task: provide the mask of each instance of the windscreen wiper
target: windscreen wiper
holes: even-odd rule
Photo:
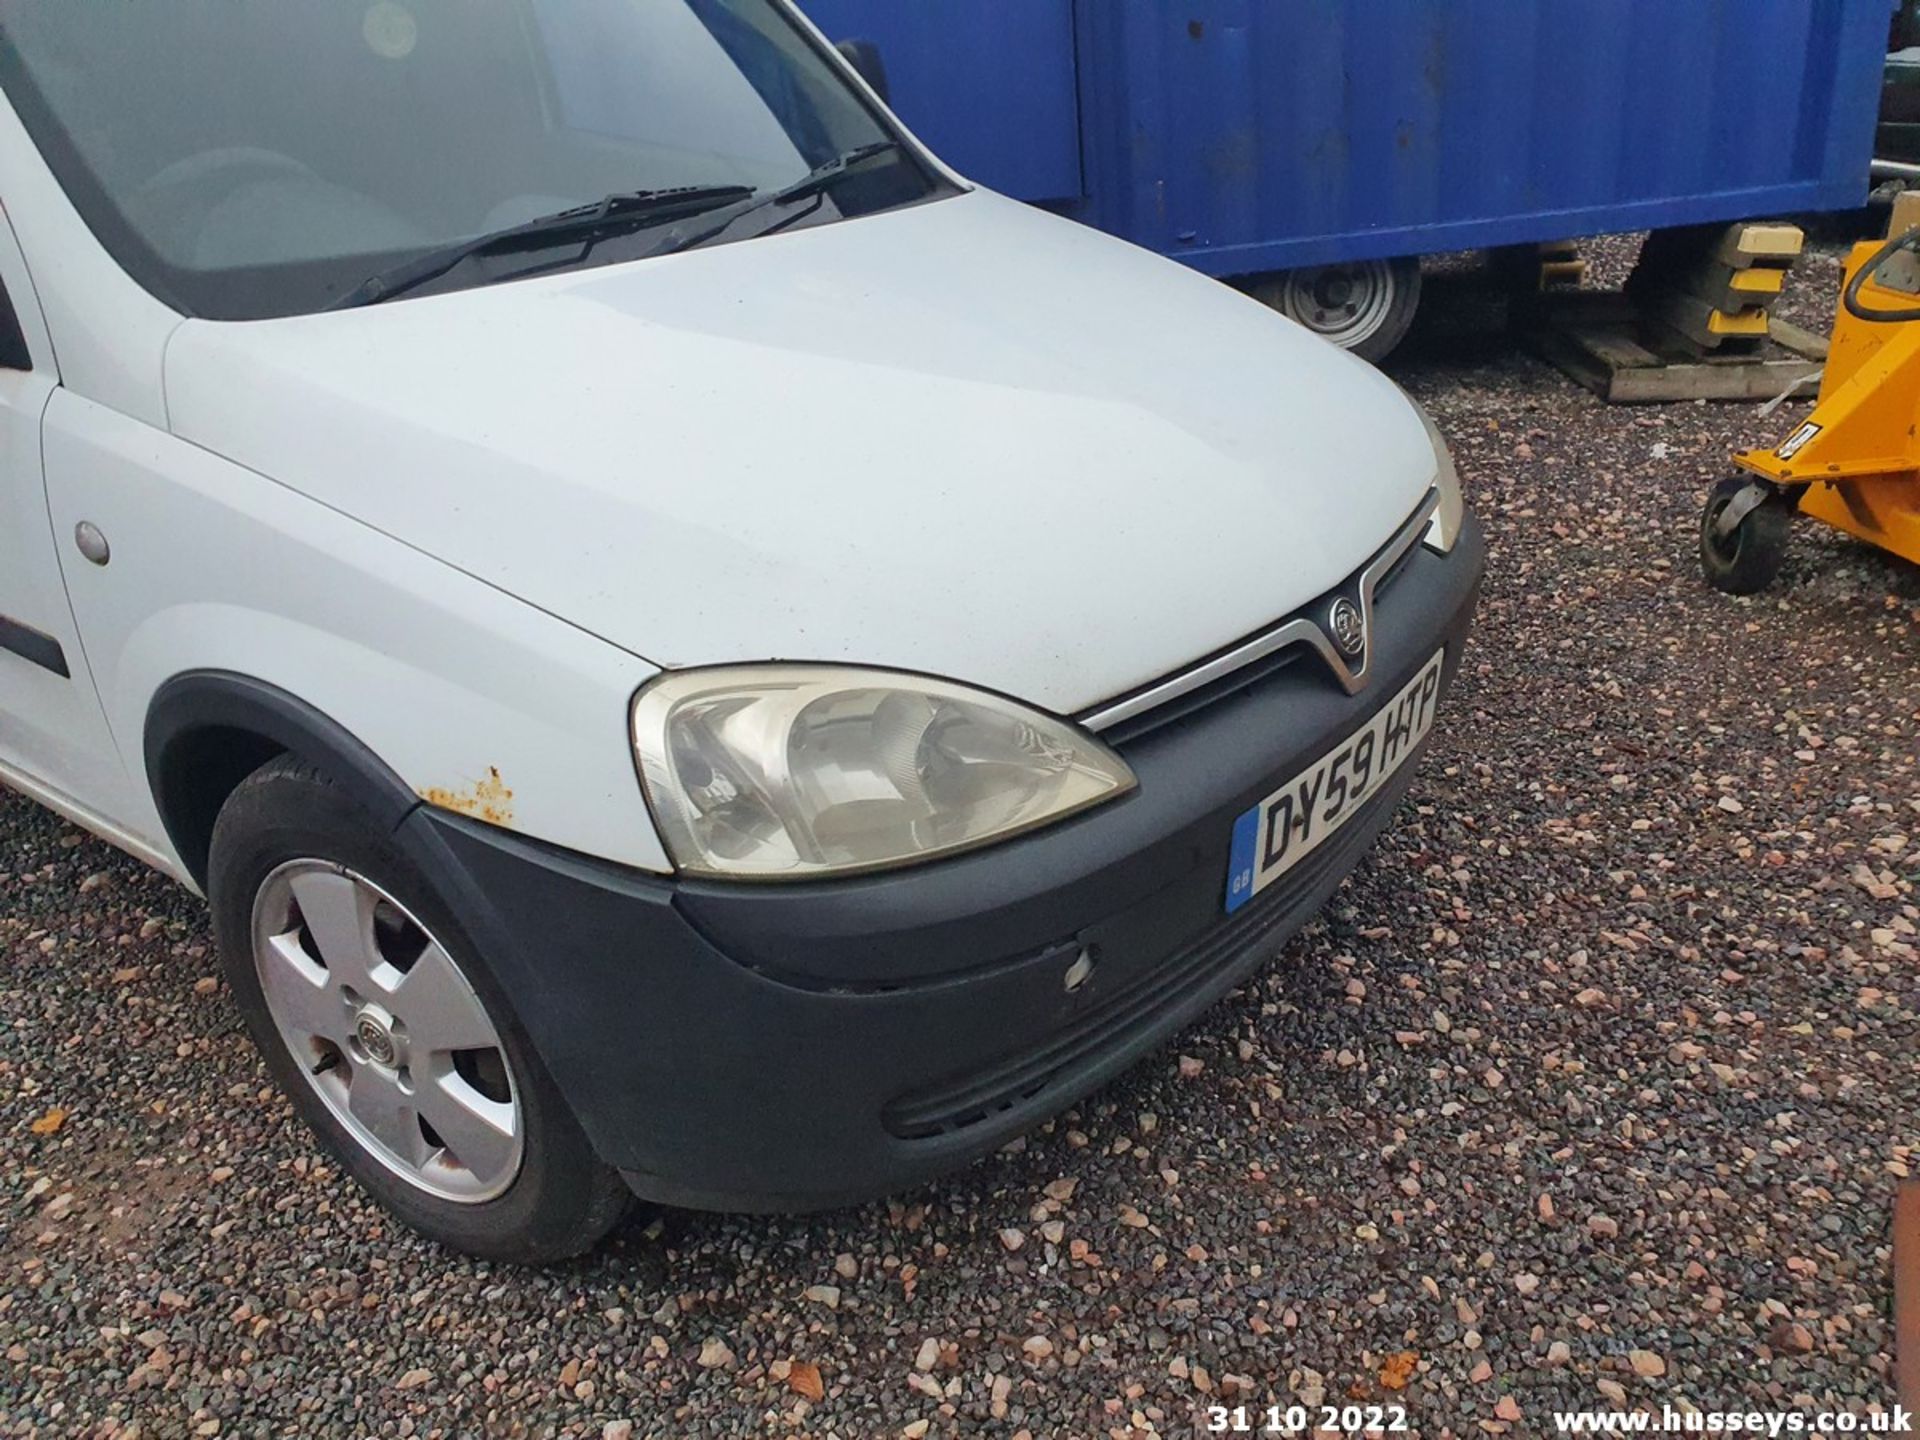
[[[329,311],[376,304],[392,299],[440,277],[474,255],[534,249],[576,238],[595,243],[605,236],[703,213],[756,196],[753,187],[742,185],[706,185],[617,193],[594,203],[571,208],[440,247],[376,273],[325,307]]]
[[[904,148],[898,140],[883,140],[855,147],[814,168],[806,175],[784,187],[763,195],[754,195],[718,214],[710,223],[691,233],[671,235],[649,255],[672,254],[704,244],[748,215],[822,195],[832,188],[863,162]]]

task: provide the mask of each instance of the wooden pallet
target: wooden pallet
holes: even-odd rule
[[[1825,339],[1777,317],[1769,318],[1768,340],[1752,353],[1736,355],[1699,354],[1660,324],[1638,313],[1625,296],[1612,292],[1584,292],[1542,305],[1532,313],[1524,333],[1532,348],[1545,359],[1611,403],[1652,403],[1694,400],[1768,400],[1820,370],[1828,348]]]

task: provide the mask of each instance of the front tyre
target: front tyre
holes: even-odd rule
[[[1700,547],[1703,572],[1710,585],[1728,594],[1753,595],[1767,588],[1779,574],[1786,553],[1794,504],[1789,495],[1775,492],[1745,514],[1729,532],[1722,533],[1722,516],[1755,482],[1734,475],[1721,479],[1711,491],[1702,514]]]
[[[1281,272],[1258,279],[1249,288],[1249,295],[1373,364],[1383,359],[1405,338],[1417,310],[1421,289],[1421,270],[1418,256],[1344,262]]]
[[[218,816],[210,850],[208,888],[224,970],[271,1073],[322,1142],[383,1206],[431,1239],[481,1258],[521,1263],[554,1261],[589,1249],[621,1218],[631,1198],[619,1175],[599,1161],[452,912],[407,859],[346,794],[310,765],[283,756],[237,786]]]

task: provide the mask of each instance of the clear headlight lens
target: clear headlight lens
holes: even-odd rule
[[[1464,504],[1458,475],[1454,462],[1444,438],[1427,411],[1415,403],[1434,450],[1436,465],[1434,485],[1439,492],[1439,505],[1422,540],[1430,548],[1442,554],[1451,552],[1463,524]]]
[[[645,792],[669,852],[683,871],[714,876],[801,879],[910,863],[975,846],[1053,821],[1132,789],[1136,779],[1118,756],[1066,723],[1004,698],[917,676],[844,667],[767,664],[668,672],[651,681],[635,698],[631,724]]]

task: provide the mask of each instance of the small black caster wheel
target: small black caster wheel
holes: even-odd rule
[[[1777,577],[1785,556],[1794,503],[1787,494],[1774,490],[1745,513],[1729,528],[1725,523],[1726,513],[1738,501],[1744,506],[1752,502],[1746,498],[1758,482],[1739,477],[1727,477],[1716,484],[1708,498],[1701,520],[1701,560],[1706,579],[1715,588],[1729,594],[1748,595],[1762,591]]]

